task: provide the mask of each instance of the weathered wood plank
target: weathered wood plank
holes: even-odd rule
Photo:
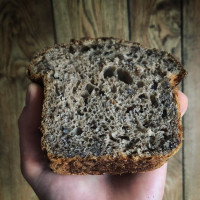
[[[135,0],[133,1],[129,1],[130,18],[131,36],[131,40],[138,42],[148,47],[161,49],[170,52],[177,57],[181,59],[181,38],[180,21],[181,17],[180,4],[179,0],[174,1],[166,0],[147,0]],[[181,149],[174,157],[169,160],[168,165],[168,171],[164,196],[164,200],[178,199],[182,199],[182,154]]]
[[[25,67],[31,58],[38,50],[54,43],[54,35],[52,19],[51,3],[50,0],[38,1],[40,0],[32,1],[21,0],[17,1],[5,0],[0,1],[0,60],[0,123],[0,192],[0,199],[6,200],[10,200],[14,199],[18,200],[33,199],[38,199],[31,188],[26,182],[22,176],[20,171],[19,150],[19,142],[17,120],[24,104],[25,92],[29,81],[25,77]]]
[[[6,200],[10,200],[14,199],[21,200],[30,199],[31,195],[33,199],[37,199],[34,193],[30,187],[22,177],[20,169],[19,143],[18,134],[17,120],[22,108],[24,104],[25,92],[25,87],[28,81],[26,80],[18,80],[14,78],[10,78],[2,77],[0,80],[0,89],[1,87],[0,94],[1,98],[0,99],[0,108],[1,112],[0,119],[1,123],[0,124],[0,175],[1,182],[0,187],[0,194],[1,199]]]
[[[196,0],[190,1],[184,0],[183,9],[183,20],[184,24],[183,29],[183,54],[185,67],[188,72],[188,76],[184,82],[184,90],[187,95],[189,99],[189,103],[188,110],[184,118],[185,130],[184,140],[185,146],[184,150],[185,176],[185,199],[190,200],[196,200],[200,199],[200,162],[200,148],[199,144],[200,138],[199,130],[200,118],[200,105],[199,101],[200,97],[200,61],[199,57],[200,53],[200,19],[199,15],[200,5],[200,1]]]
[[[68,42],[72,38],[91,37],[110,36],[128,39],[128,23],[127,2],[119,0],[108,0],[110,1],[104,0],[99,1],[87,0],[88,1],[80,0],[69,0],[67,1],[53,1],[54,9],[55,23],[57,39],[58,42]]]
[[[45,47],[54,44],[53,25],[52,23],[51,6],[50,0],[38,1],[40,0],[33,1],[19,0],[21,1],[2,0],[0,3],[0,22],[1,26],[0,33],[0,45],[1,43],[0,52],[0,73],[7,76],[17,77],[18,76],[24,76],[24,69],[28,62],[38,50],[40,50]]]

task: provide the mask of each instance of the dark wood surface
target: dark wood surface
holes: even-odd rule
[[[19,149],[17,121],[19,115],[24,105],[25,92],[29,82],[25,76],[25,68],[33,55],[40,50],[55,43],[69,42],[71,38],[108,36],[112,36],[142,43],[144,46],[166,50],[170,52],[182,61],[189,74],[182,84],[182,88],[189,98],[189,108],[183,120],[184,126],[184,142],[183,147],[168,163],[168,172],[165,191],[164,200],[196,200],[200,199],[200,147],[198,143],[200,140],[199,128],[200,120],[200,61],[199,57],[200,53],[200,19],[199,15],[200,5],[200,1],[196,0],[111,0],[33,0],[0,0],[0,114],[0,199],[7,200],[17,199],[15,200],[37,199],[35,194],[23,178],[20,172]]]
[[[54,44],[54,32],[52,19],[53,19],[51,7],[51,2],[47,0],[37,1],[32,1],[22,0],[18,1],[8,0],[0,0],[0,200],[14,200],[12,199],[20,200],[37,199],[37,197],[22,176],[20,171],[19,148],[19,142],[17,122],[20,113],[24,105],[25,94],[27,86],[29,82],[25,76],[25,68],[31,58],[38,50],[43,48],[46,46]]]

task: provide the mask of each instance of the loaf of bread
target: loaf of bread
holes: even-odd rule
[[[161,166],[173,155],[177,152],[181,145],[182,141],[182,129],[180,108],[177,96],[177,86],[187,73],[180,63],[171,55],[167,52],[144,48],[140,44],[112,38],[97,38],[95,39],[89,39],[71,40],[70,44],[62,45],[57,45],[51,48],[45,50],[33,59],[27,69],[27,75],[32,81],[40,83],[44,88],[44,100],[42,113],[41,132],[43,133],[42,142],[42,148],[47,154],[50,161],[50,167],[55,173],[62,174],[102,174],[106,173],[117,174],[142,172],[155,169]]]

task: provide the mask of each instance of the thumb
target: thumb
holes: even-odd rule
[[[20,143],[21,166],[22,173],[26,176],[30,176],[37,173],[41,170],[43,166],[42,164],[44,159],[43,154],[41,148],[41,134],[39,129],[41,121],[41,117],[43,98],[43,89],[38,85],[32,82],[29,86],[26,97],[26,105],[23,110],[19,119],[18,124],[19,125]]]

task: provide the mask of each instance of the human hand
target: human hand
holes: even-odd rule
[[[157,200],[162,199],[163,195],[167,168],[167,164],[163,165],[162,167],[151,172],[134,174],[116,175],[88,175],[84,176],[74,175],[57,175],[50,170],[48,166],[48,159],[44,157],[44,155],[41,149],[41,135],[39,128],[41,121],[41,114],[43,99],[43,89],[38,85],[32,83],[29,87],[26,98],[26,104],[19,119],[20,144],[21,166],[22,174],[41,200],[91,200],[96,199],[94,200],[128,199],[140,200],[151,199]],[[187,98],[181,91],[178,94],[181,105],[181,113],[184,114],[187,108],[188,102]]]

